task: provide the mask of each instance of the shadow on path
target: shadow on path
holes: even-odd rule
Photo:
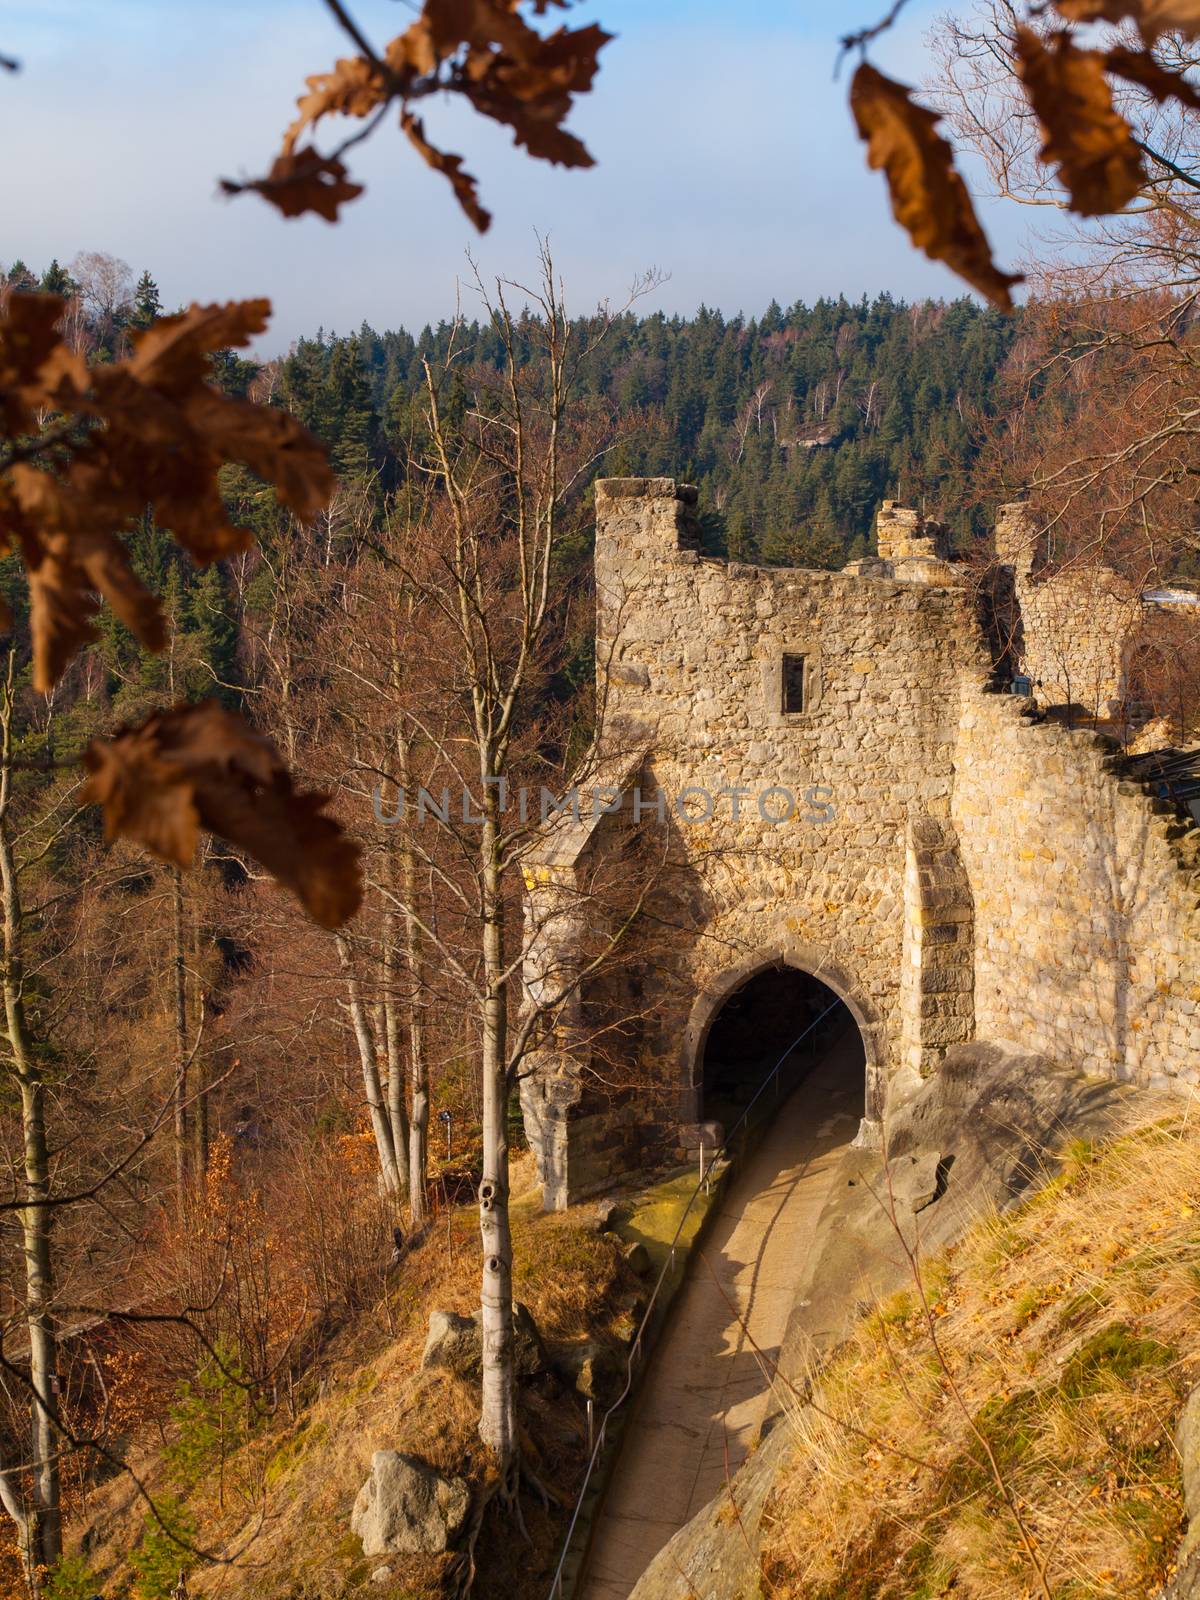
[[[828,1050],[776,1114],[758,1146],[724,1196],[644,1378],[611,1485],[598,1517],[578,1600],[626,1600],[640,1576],[668,1539],[711,1499],[746,1456],[768,1407],[771,1375],[754,1351],[755,1344],[770,1361],[778,1357],[800,1272],[842,1152],[855,1135],[863,1104],[863,1047],[856,1028],[850,1027]]]

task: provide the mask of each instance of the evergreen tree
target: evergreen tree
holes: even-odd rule
[[[200,676],[209,678],[205,690],[228,704],[237,702],[237,627],[233,609],[226,595],[221,566],[213,564],[201,571],[190,587],[184,607],[184,627],[194,642],[196,655],[201,665]]]
[[[11,266],[5,276],[5,281],[10,288],[19,291],[35,290],[39,287],[37,279],[24,262],[19,257]]]
[[[67,270],[54,257],[42,277],[40,287],[44,292],[59,295],[66,299],[72,298],[78,291],[78,286]]]
[[[134,307],[130,320],[132,326],[141,329],[150,327],[162,313],[160,293],[156,282],[148,270],[144,270],[138,280],[135,290]]]

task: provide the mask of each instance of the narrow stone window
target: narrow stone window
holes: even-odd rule
[[[807,657],[799,654],[784,654],[782,662],[782,710],[786,713],[799,713],[807,710]]]

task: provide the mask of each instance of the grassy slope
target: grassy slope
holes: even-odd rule
[[[365,1558],[349,1527],[351,1507],[377,1448],[394,1448],[421,1455],[443,1470],[481,1484],[487,1467],[476,1433],[478,1386],[419,1366],[431,1308],[471,1313],[478,1303],[478,1233],[473,1211],[455,1212],[450,1246],[444,1220],[430,1241],[396,1274],[378,1304],[345,1331],[325,1355],[320,1389],[291,1424],[283,1415],[264,1427],[219,1473],[213,1469],[185,1499],[186,1510],[206,1548],[245,1553],[234,1565],[199,1569],[189,1578],[190,1594],[260,1600],[332,1600],[362,1592],[388,1600],[432,1600],[443,1593],[446,1559]],[[616,1239],[597,1234],[589,1207],[557,1215],[541,1214],[526,1171],[526,1194],[514,1202],[515,1293],[531,1310],[546,1340],[600,1339],[618,1350],[639,1285],[622,1259]],[[548,1587],[563,1530],[562,1514],[547,1515],[535,1501],[522,1503],[532,1545],[490,1516],[478,1548],[480,1600],[495,1600]],[[545,1482],[572,1491],[580,1473],[585,1439],[582,1401],[543,1379],[522,1394],[526,1457]],[[119,1479],[96,1521],[103,1541],[89,1564],[109,1580],[104,1593],[131,1593],[126,1554],[138,1542],[144,1509]],[[147,1450],[138,1465],[155,1497],[175,1491],[158,1450]],[[391,1582],[373,1584],[370,1573],[384,1565],[392,1567]]]
[[[1122,1597],[1150,1596],[1166,1574],[1183,1524],[1179,1461],[1172,1430],[1186,1394],[1200,1378],[1200,1128],[1181,1119],[1125,1136],[1099,1149],[1082,1144],[1069,1150],[1062,1173],[1017,1211],[979,1223],[957,1249],[920,1267],[922,1283],[877,1310],[816,1382],[812,1407],[789,1397],[796,1446],[769,1513],[762,1590],[774,1600],[897,1600]]]

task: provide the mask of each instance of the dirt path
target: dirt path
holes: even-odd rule
[[[798,1277],[841,1152],[856,1132],[862,1097],[862,1045],[851,1027],[783,1106],[760,1146],[728,1191],[672,1312],[669,1326],[652,1360],[596,1530],[578,1600],[626,1600],[639,1577],[668,1539],[711,1499],[744,1458],[768,1405],[768,1379],[741,1322],[766,1356],[777,1359]]]

